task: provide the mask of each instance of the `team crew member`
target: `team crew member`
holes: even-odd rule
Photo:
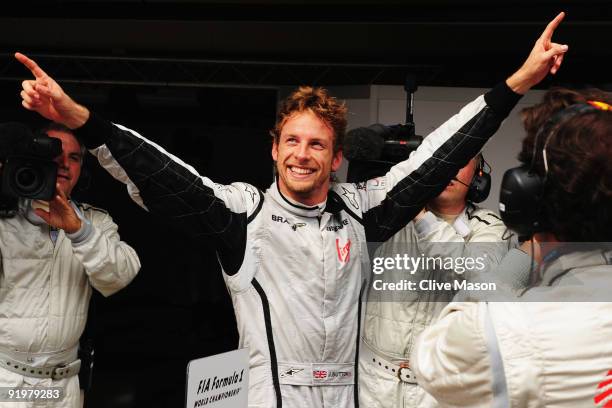
[[[70,195],[79,178],[85,149],[80,144],[71,130],[62,125],[52,124],[47,132],[48,136],[62,140],[62,154],[54,160],[58,164],[56,194],[47,209],[39,208],[30,200],[20,199],[18,215],[0,220],[0,386],[8,389],[54,387],[63,391],[64,397],[60,400],[40,398],[32,402],[0,402],[0,406],[10,408],[25,408],[39,406],[43,400],[47,407],[72,408],[82,407],[78,378],[80,362],[77,358],[79,339],[85,326],[92,287],[107,297],[128,285],[140,269],[140,262],[133,249],[119,239],[117,226],[106,211],[70,200]]]
[[[410,368],[409,356],[417,336],[436,319],[442,309],[451,301],[457,290],[422,290],[422,281],[449,282],[455,287],[454,282],[467,279],[472,272],[462,267],[456,271],[443,269],[435,266],[430,268],[420,267],[416,271],[398,270],[385,270],[384,274],[376,275],[371,279],[394,282],[409,280],[415,283],[415,290],[377,290],[373,283],[369,285],[368,301],[366,305],[363,339],[360,351],[360,404],[365,407],[418,407],[437,406],[436,401],[419,386]],[[473,204],[485,200],[490,186],[490,179],[483,156],[480,154],[460,170],[442,193],[428,203],[426,208],[408,225],[379,247],[375,257],[390,258],[405,254],[415,257],[422,257],[462,259],[466,258],[481,259],[485,269],[490,269],[499,263],[509,249],[510,241],[505,237],[506,227],[496,213]]]
[[[524,232],[531,231],[540,267],[531,278],[533,286],[514,302],[496,302],[452,303],[444,309],[438,322],[424,331],[412,355],[413,367],[422,386],[445,406],[485,407],[496,406],[512,407],[541,406],[570,407],[609,406],[611,400],[609,383],[612,372],[612,335],[612,305],[609,301],[609,288],[612,283],[611,219],[612,199],[612,176],[610,132],[612,128],[612,105],[591,99],[587,94],[559,89],[548,92],[542,103],[524,111],[524,121],[528,133],[519,157],[524,167],[511,170],[516,174],[529,175],[530,182],[503,186],[529,201],[515,219],[505,219]],[[508,205],[506,211],[519,209]]]
[[[107,121],[70,99],[57,84],[32,61],[19,53],[16,57],[31,70],[36,79],[23,82],[23,105],[78,130],[103,166],[118,179],[126,183],[133,199],[149,211],[164,215],[195,235],[210,238],[216,245],[225,280],[233,300],[240,336],[240,346],[250,349],[250,374],[249,403],[250,407],[347,407],[356,405],[355,369],[358,342],[360,293],[364,276],[369,270],[365,241],[385,241],[410,221],[430,199],[442,191],[452,176],[472,158],[495,131],[523,93],[559,66],[567,47],[549,42],[551,35],[563,16],[559,15],[546,31],[547,42],[538,42],[524,65],[504,83],[469,104],[432,134],[410,159],[395,166],[382,178],[358,185],[331,183],[329,174],[339,168],[342,160],[342,141],[346,126],[346,108],[320,88],[301,88],[290,96],[281,107],[273,134],[272,155],[276,163],[277,179],[265,193],[248,184],[219,185],[196,173],[193,168],[133,131]]]

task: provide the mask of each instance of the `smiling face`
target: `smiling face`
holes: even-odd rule
[[[286,196],[307,206],[312,206],[325,201],[329,187],[331,172],[339,169],[342,159],[341,151],[334,153],[334,136],[332,128],[310,110],[296,112],[289,116],[282,127],[278,141],[273,143],[272,150],[272,156],[276,163],[280,191]]]
[[[83,156],[80,145],[76,138],[71,134],[66,132],[54,130],[49,130],[47,133],[48,136],[61,140],[62,144],[62,153],[53,160],[58,164],[57,181],[60,189],[69,197],[80,176]]]

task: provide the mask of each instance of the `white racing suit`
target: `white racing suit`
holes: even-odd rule
[[[79,339],[85,327],[92,286],[104,295],[109,296],[126,286],[136,275],[140,267],[139,259],[133,249],[119,239],[116,225],[105,211],[83,204],[72,204],[82,221],[82,228],[73,234],[66,234],[61,230],[53,230],[31,210],[29,201],[20,202],[19,214],[12,218],[0,219],[0,387],[60,387],[64,393],[63,399],[46,404],[47,400],[40,398],[33,402],[0,402],[0,408],[23,408],[39,406],[74,408],[81,406],[79,384],[76,372]]]
[[[612,251],[608,250],[579,251],[568,253],[545,265],[541,285],[530,289],[512,302],[453,302],[443,310],[439,320],[423,332],[412,352],[413,367],[423,387],[445,407],[550,407],[561,408],[590,407],[610,407],[612,403],[612,309],[610,290],[612,283]],[[526,265],[530,263],[529,256],[524,254]]]
[[[419,270],[411,275],[408,271],[398,270],[385,271],[384,274],[374,275],[368,289],[363,336],[360,352],[359,375],[361,406],[370,408],[392,408],[429,407],[437,406],[437,402],[419,386],[410,370],[410,354],[418,335],[436,319],[441,311],[452,299],[456,291],[426,290],[402,291],[384,290],[379,292],[380,284],[373,286],[375,280],[388,281],[397,281],[408,278],[417,284],[424,279],[439,282],[451,282],[456,279],[469,278],[466,273],[434,268],[430,270]],[[430,212],[420,219],[410,223],[377,249],[375,257],[393,258],[398,254],[407,254],[411,256],[452,257],[485,257],[488,269],[498,264],[509,249],[510,239],[504,239],[506,228],[497,214],[469,203],[464,210],[451,224]]]
[[[470,160],[497,129],[519,98],[503,84],[471,103],[432,134],[410,159],[392,168],[385,177],[358,184],[332,184],[326,201],[319,206],[307,207],[283,197],[275,183],[264,193],[249,184],[218,185],[160,147],[127,128],[112,124],[93,114],[78,132],[100,162],[113,176],[126,184],[133,199],[147,210],[164,216],[195,236],[207,238],[215,245],[225,281],[232,299],[240,336],[239,347],[248,347],[250,352],[250,381],[248,398],[250,407],[348,407],[357,405],[356,371],[359,324],[360,293],[365,275],[369,270],[365,241],[384,241],[408,223],[428,200],[440,193],[457,171]]]

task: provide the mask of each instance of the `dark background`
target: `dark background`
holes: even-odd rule
[[[488,87],[503,79],[522,62],[547,22],[563,9],[569,14],[554,38],[571,46],[560,74],[540,85],[596,86],[610,90],[612,7],[609,1],[455,1],[451,0],[405,1],[374,0],[352,1],[329,0],[311,1],[158,1],[24,1],[4,7],[0,21],[0,121],[17,120],[37,125],[41,119],[20,108],[19,83],[30,74],[12,59],[16,50],[32,56],[78,100],[114,121],[140,131],[220,184],[245,180],[265,190],[272,180],[269,129],[273,126],[277,101],[292,87],[302,84],[331,86],[384,84],[401,85],[407,72],[414,73],[420,86],[463,86]],[[136,249],[144,267],[130,287],[107,299],[94,295],[88,332],[95,338],[97,358],[93,389],[88,394],[87,407],[182,407],[186,364],[191,359],[230,350],[237,347],[237,337],[231,304],[212,250],[206,242],[193,240],[131,202],[123,185],[113,180],[90,161],[78,198],[108,210],[120,227],[121,237]]]

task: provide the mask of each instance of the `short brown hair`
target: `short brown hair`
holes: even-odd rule
[[[342,150],[344,137],[346,132],[347,122],[347,109],[344,102],[340,102],[334,97],[330,96],[326,89],[319,87],[301,86],[283,101],[277,115],[275,126],[270,132],[275,143],[279,142],[281,130],[288,118],[295,113],[302,112],[309,110],[328,125],[332,129],[334,134],[333,147],[334,153]]]
[[[73,129],[71,129],[64,125],[60,123],[54,122],[50,122],[41,128],[39,132],[46,134],[50,131],[55,131],[65,133],[72,135],[79,144],[80,148],[81,158],[81,162],[86,156],[87,152],[87,148],[83,142]]]
[[[592,109],[584,109],[573,115],[568,114],[554,117],[555,124],[548,122],[550,118],[570,106],[596,99],[610,104],[610,97],[598,90],[574,91],[566,89],[555,88],[548,92],[541,103],[533,107],[523,110],[523,121],[528,134],[524,141],[519,160],[529,165],[546,180],[542,200],[542,211],[550,230],[559,240],[569,242],[612,242],[612,149],[612,111]],[[546,145],[548,172],[544,169],[543,151]]]
[[[531,163],[533,159],[534,143],[538,143],[534,150],[541,153],[545,142],[546,137],[540,137],[538,141],[536,137],[537,133],[554,114],[563,110],[572,105],[585,103],[589,100],[609,101],[609,96],[603,91],[595,88],[580,90],[574,90],[566,88],[554,87],[545,93],[540,103],[523,109],[520,114],[522,122],[527,134],[523,142],[523,146],[518,158],[523,163]]]

